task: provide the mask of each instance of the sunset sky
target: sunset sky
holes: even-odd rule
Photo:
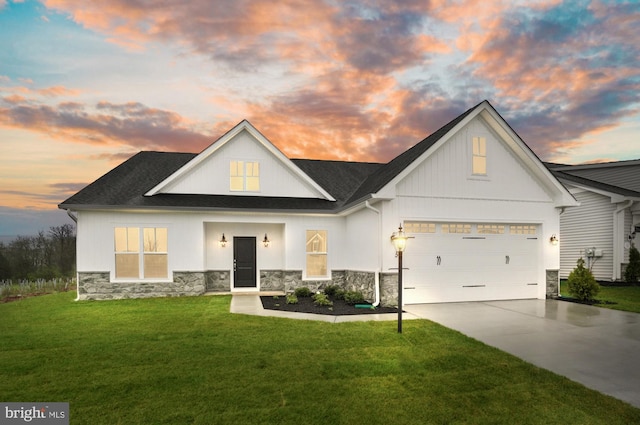
[[[487,99],[543,161],[575,163],[640,159],[640,1],[478,1],[296,0],[261,1],[169,0],[68,0],[22,1],[0,0],[0,235],[32,234],[71,221],[56,205],[139,150],[198,152],[245,117],[289,157],[386,162],[480,101]]]

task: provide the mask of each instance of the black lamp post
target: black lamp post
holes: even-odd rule
[[[403,252],[405,250],[407,238],[405,234],[402,229],[402,225],[400,225],[398,231],[393,233],[391,237],[391,240],[394,245],[395,250],[398,258],[398,333],[402,333],[402,310],[403,304],[402,300],[403,286],[402,280],[403,266],[402,262]]]

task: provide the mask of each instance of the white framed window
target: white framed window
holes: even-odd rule
[[[486,137],[478,136],[472,137],[472,174],[476,176],[487,176],[487,148]]]
[[[323,278],[328,277],[327,256],[328,243],[327,242],[327,230],[306,230],[306,277],[311,278]]]
[[[471,224],[463,223],[446,223],[441,225],[442,233],[459,234],[467,234],[471,233]]]
[[[537,226],[535,225],[511,225],[510,228],[510,234],[515,235],[533,235],[537,234]]]
[[[168,257],[167,228],[143,227],[115,227],[114,232],[115,258],[115,279],[137,279],[168,278]]]
[[[436,224],[431,222],[409,221],[404,221],[404,229],[406,233],[436,233]]]
[[[260,169],[259,162],[255,161],[250,161],[230,160],[230,191],[243,191],[258,192],[260,189]]]
[[[505,227],[504,225],[496,224],[478,224],[477,227],[477,232],[480,234],[504,234],[505,232]]]

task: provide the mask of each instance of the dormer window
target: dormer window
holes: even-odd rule
[[[230,163],[230,191],[244,191],[257,192],[260,190],[259,171],[259,162],[255,161],[244,161],[232,160]]]
[[[472,174],[474,175],[487,176],[487,159],[486,138],[477,136],[472,138]]]

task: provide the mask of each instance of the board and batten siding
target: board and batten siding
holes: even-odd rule
[[[603,252],[603,256],[595,258],[591,266],[591,270],[597,280],[611,280],[613,263],[613,213],[616,209],[616,205],[612,203],[609,197],[587,191],[575,190],[572,195],[581,203],[580,207],[566,209],[560,217],[560,224],[562,231],[560,235],[561,252],[560,259],[560,278],[567,278],[571,271],[576,267],[578,259],[582,257],[588,265],[585,253],[585,249],[594,247]]]
[[[217,151],[169,186],[161,191],[164,193],[187,194],[197,194],[272,197],[276,196],[321,198],[317,191],[311,188],[296,175],[292,170],[287,167],[250,134],[246,131],[242,131],[232,141],[228,142]],[[230,191],[230,163],[233,159],[248,162],[254,161],[259,163],[260,185],[260,190],[256,192]]]

